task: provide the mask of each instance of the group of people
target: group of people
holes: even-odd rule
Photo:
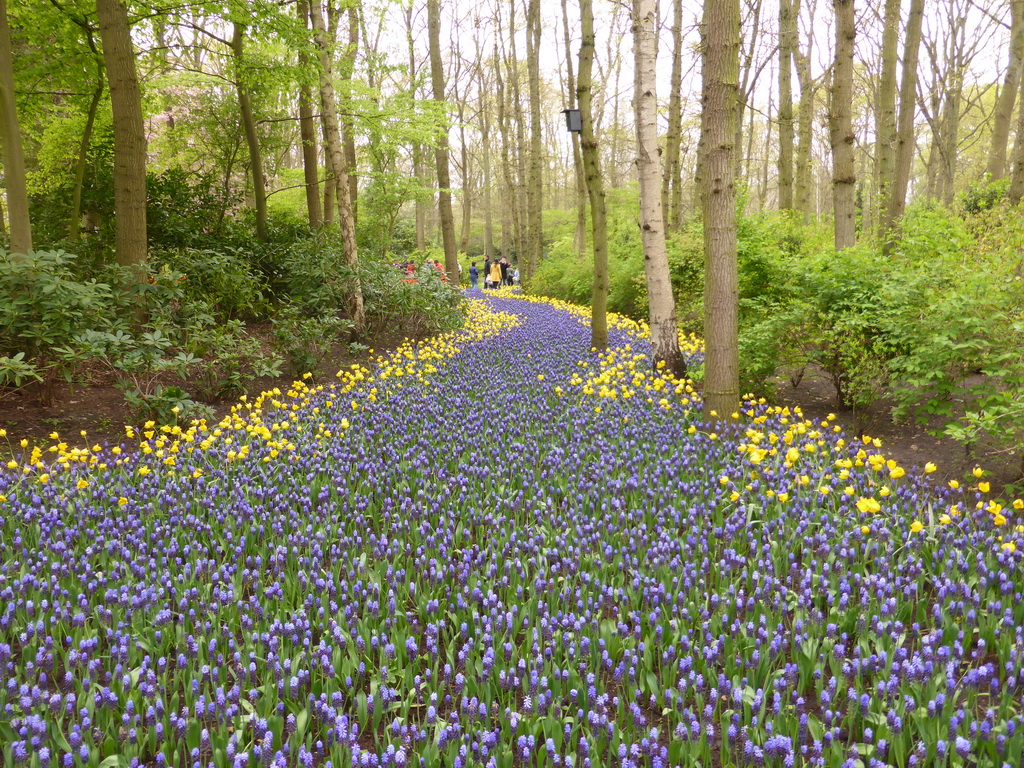
[[[477,262],[472,262],[469,271],[470,284],[473,289],[477,288],[482,277],[484,289],[495,289],[502,286],[514,286],[520,284],[520,270],[503,257],[499,260],[486,258],[482,270],[477,266]],[[404,273],[404,282],[416,282],[417,272],[421,269],[436,269],[442,280],[447,281],[448,277],[444,266],[438,259],[427,259],[420,268],[411,259],[404,262],[397,261],[393,264],[398,270]],[[459,283],[463,278],[463,271],[461,262],[458,267],[459,273]]]
[[[479,279],[482,275],[485,289],[495,289],[501,286],[509,286],[518,285],[520,280],[519,268],[511,264],[504,257],[498,260],[485,259],[482,273],[478,268],[475,261],[471,263],[469,272],[471,288],[477,289]]]

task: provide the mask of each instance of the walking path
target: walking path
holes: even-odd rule
[[[747,402],[739,424],[714,428],[701,420],[699,399],[688,385],[652,374],[643,329],[628,321],[613,322],[610,352],[593,353],[583,310],[490,293],[472,304],[468,330],[420,345],[406,345],[371,368],[346,370],[332,386],[304,384],[245,403],[219,425],[146,431],[140,452],[61,452],[55,470],[28,456],[0,478],[0,735],[5,765],[380,765],[602,765],[609,766],[937,764],[941,755],[973,755],[980,764],[1018,764],[1022,750],[1021,690],[1024,686],[1024,527],[1012,500],[992,500],[983,480],[970,489],[935,491],[916,469],[897,467],[874,445],[847,445],[830,422],[809,423],[787,410]]]

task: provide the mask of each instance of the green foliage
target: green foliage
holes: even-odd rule
[[[426,262],[416,271],[414,281],[406,280],[404,272],[396,269],[388,260],[368,258],[361,261],[360,274],[367,320],[376,328],[385,329],[411,337],[418,337],[459,327],[464,321],[463,297],[460,291],[446,282],[438,270]]]
[[[976,215],[984,211],[990,210],[1004,200],[1009,187],[1009,179],[991,181],[989,176],[984,181],[971,183],[967,188],[958,198],[958,203],[967,215]]]
[[[275,352],[287,362],[290,374],[296,376],[316,371],[327,358],[331,351],[332,344],[340,338],[343,334],[352,330],[354,324],[349,320],[331,314],[307,315],[299,306],[288,304],[281,308],[272,320],[273,346]]]
[[[0,387],[20,387],[28,381],[43,381],[36,367],[26,360],[24,352],[19,352],[12,356],[5,355],[0,358]]]
[[[188,248],[161,252],[155,256],[155,262],[165,268],[181,273],[183,290],[192,301],[207,301],[217,313],[227,318],[259,316],[266,308],[265,288],[262,277],[253,267],[248,252],[244,249],[227,246],[220,249],[200,249]]]
[[[57,351],[72,345],[79,334],[87,330],[106,327],[111,324],[109,309],[112,303],[112,291],[110,285],[93,280],[83,281],[75,279],[72,255],[59,251],[36,251],[24,256],[0,252],[0,351],[10,358],[8,369],[12,371],[13,360],[21,352],[20,364],[34,367],[34,374],[23,368],[22,379],[42,378],[48,381],[59,375],[67,377],[70,372],[66,356]]]

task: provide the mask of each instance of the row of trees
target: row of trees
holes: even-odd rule
[[[0,0],[0,112],[9,237],[14,251],[31,248],[33,211],[54,188],[70,189],[65,238],[73,242],[96,230],[96,217],[113,216],[117,260],[134,265],[146,259],[146,173],[171,168],[221,179],[222,188],[243,193],[256,239],[268,239],[273,209],[300,208],[311,229],[338,229],[349,265],[358,262],[358,244],[386,251],[394,245],[408,211],[414,247],[440,243],[453,278],[459,251],[516,255],[527,281],[544,253],[544,211],[575,209],[575,249],[595,254],[595,344],[604,343],[600,312],[606,250],[603,198],[607,190],[636,184],[658,358],[678,369],[671,298],[661,253],[666,238],[688,218],[704,216],[710,277],[734,249],[735,195],[751,210],[779,207],[807,220],[832,216],[838,249],[870,236],[891,249],[908,196],[927,196],[948,203],[971,182],[1005,179],[1014,200],[1024,188],[1024,117],[1017,117],[1014,149],[1010,150],[1024,58],[1024,0],[889,0],[880,8],[839,0],[824,8],[814,0],[706,2],[699,19],[681,2],[596,3],[564,0],[557,5],[531,0],[489,0],[469,6],[446,0],[298,0],[293,4],[227,0],[166,5],[147,0],[56,0],[8,7]],[[735,286],[708,280],[708,351],[734,337],[732,320],[710,321],[734,304]],[[85,192],[100,179],[103,164],[110,165],[115,212],[103,212]],[[565,134],[559,112],[579,106],[583,115],[583,136]],[[351,313],[361,314],[358,289]]]

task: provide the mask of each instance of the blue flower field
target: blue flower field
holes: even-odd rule
[[[979,469],[970,485],[935,488],[925,468],[900,467],[875,442],[849,439],[833,424],[749,399],[735,422],[707,422],[694,386],[651,370],[645,327],[615,317],[608,353],[590,351],[587,310],[498,291],[470,302],[466,329],[389,353],[322,386],[307,380],[238,404],[222,422],[128,430],[123,447],[20,446],[0,477],[0,722],[3,765],[31,768],[149,766],[376,766],[652,766],[1020,766],[1024,747],[1024,501],[997,497]],[[700,343],[689,338],[687,352],[699,364]]]

